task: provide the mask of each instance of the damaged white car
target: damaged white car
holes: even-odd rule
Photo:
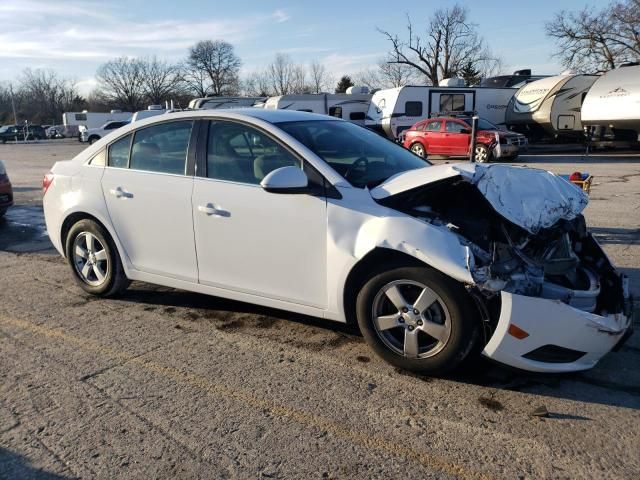
[[[133,279],[272,307],[343,322],[356,321],[369,345],[389,363],[415,372],[433,374],[449,371],[471,356],[481,354],[500,363],[532,371],[571,371],[591,368],[604,355],[622,343],[631,332],[631,301],[626,277],[618,273],[586,227],[582,213],[588,199],[579,189],[547,171],[497,165],[460,164],[432,166],[403,148],[367,130],[332,117],[296,112],[253,109],[172,113],[123,127],[88,148],[71,161],[58,162],[44,180],[44,207],[48,231],[54,245],[68,261],[78,285],[94,295],[109,296],[122,293]]]

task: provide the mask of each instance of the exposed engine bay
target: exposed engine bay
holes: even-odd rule
[[[535,234],[500,215],[477,186],[461,175],[428,184],[385,199],[381,203],[441,228],[445,228],[457,235],[460,243],[468,247],[474,255],[470,260],[469,269],[476,283],[476,293],[489,301],[503,291],[516,294],[560,301],[582,311],[603,315],[621,312],[625,309],[622,284],[622,280],[600,247],[587,230],[583,216],[579,213],[570,220],[560,219],[550,226],[538,229]]]

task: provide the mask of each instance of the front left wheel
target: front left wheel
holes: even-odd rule
[[[377,354],[394,366],[421,374],[437,375],[446,373],[461,365],[471,352],[476,351],[480,336],[480,321],[472,299],[461,284],[439,272],[428,267],[404,266],[391,266],[371,278],[363,287],[358,295],[356,303],[358,325],[366,341]]]
[[[67,235],[66,246],[66,256],[77,284],[88,293],[103,297],[110,297],[123,292],[130,283],[126,276],[117,250],[112,240],[103,227],[94,221],[86,219],[74,224]]]

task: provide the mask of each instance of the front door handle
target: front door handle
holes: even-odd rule
[[[203,213],[209,216],[224,217],[230,217],[230,212],[216,208],[213,204],[209,203],[206,205],[200,205],[197,207],[199,212]]]
[[[133,198],[133,194],[129,192],[126,191],[120,187],[116,187],[118,188],[112,189],[110,190],[110,194],[116,197],[117,198]]]

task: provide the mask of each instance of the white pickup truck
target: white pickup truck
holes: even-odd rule
[[[79,135],[78,137],[80,142],[88,142],[92,144],[100,139],[114,130],[130,123],[128,119],[127,121],[110,121],[106,123],[100,127],[87,129],[86,127],[80,126],[79,129]]]

